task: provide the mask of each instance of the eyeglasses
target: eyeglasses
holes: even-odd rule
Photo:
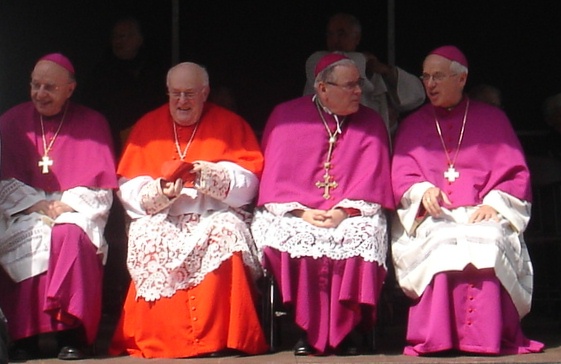
[[[55,93],[59,90],[62,85],[50,84],[49,83],[43,84],[36,82],[31,81],[30,84],[31,90],[37,92],[41,90],[41,88],[46,92],[51,94]]]
[[[358,80],[354,82],[350,82],[343,84],[338,84],[334,82],[326,81],[326,84],[339,87],[345,90],[350,92],[355,90],[358,86],[361,90],[363,88],[365,80],[363,78],[359,78]]]
[[[195,91],[169,91],[167,95],[176,100],[180,100],[182,96],[183,97],[188,100],[192,100],[196,98],[196,96],[200,93],[200,89]]]
[[[458,75],[456,74],[452,74],[436,73],[432,75],[425,73],[418,77],[424,82],[426,83],[430,82],[431,78],[435,83],[439,83],[445,80],[446,79]]]

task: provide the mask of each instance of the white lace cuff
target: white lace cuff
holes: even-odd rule
[[[164,194],[161,188],[161,178],[152,181],[143,186],[140,191],[140,203],[142,207],[148,215],[153,215],[157,213],[170,206],[173,200],[168,199]]]
[[[199,192],[219,200],[223,200],[227,197],[230,187],[231,180],[228,170],[224,167],[214,163],[198,161],[202,168],[199,173],[195,182],[195,187]]]

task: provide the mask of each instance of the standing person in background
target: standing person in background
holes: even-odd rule
[[[3,137],[1,155],[0,208],[4,213],[7,229],[0,234],[0,293],[0,304],[7,318],[11,338],[15,341],[10,360],[25,360],[39,357],[38,334],[56,333],[59,346],[58,359],[80,359],[86,356],[85,348],[95,342],[101,316],[101,305],[103,266],[107,257],[107,245],[103,235],[117,182],[111,137],[106,119],[99,113],[69,100],[76,87],[74,68],[68,58],[58,52],[42,57],[36,64],[31,75],[30,91],[31,101],[15,106],[0,117],[0,133]]]
[[[109,123],[115,147],[115,153],[117,160],[122,152],[122,146],[132,126],[141,116],[165,102],[165,88],[161,80],[165,77],[166,68],[155,54],[147,47],[141,25],[137,18],[130,16],[124,16],[115,21],[111,29],[109,46],[102,59],[94,68],[78,97],[82,98],[84,103],[105,115]],[[119,200],[115,197],[106,231],[106,237],[110,244],[108,268],[111,272],[111,279],[107,279],[103,292],[112,299],[104,301],[104,311],[114,313],[119,313],[129,281],[124,265],[126,257],[126,246],[127,238],[125,229],[126,223],[124,210]]]
[[[525,338],[519,321],[531,310],[533,268],[522,236],[530,218],[530,176],[521,146],[505,113],[500,109],[483,102],[470,99],[464,93],[468,72],[468,61],[456,46],[444,46],[431,51],[424,61],[422,78],[430,102],[406,118],[400,125],[395,138],[392,171],[393,188],[398,209],[392,232],[392,253],[398,281],[405,293],[414,300],[409,312],[405,355],[426,355],[454,350],[479,354],[502,355],[540,352],[544,344]]]
[[[84,103],[105,115],[109,122],[114,140],[117,158],[121,155],[122,145],[128,134],[130,127],[144,114],[165,102],[165,90],[160,80],[165,76],[165,65],[145,45],[145,40],[139,20],[131,16],[127,16],[117,20],[112,27],[110,38],[110,47],[104,55],[100,62],[95,66],[84,87],[82,93],[78,96],[82,98]]]
[[[175,358],[265,353],[268,349],[256,311],[255,281],[262,272],[248,225],[251,215],[247,209],[256,195],[264,158],[254,135],[246,121],[232,112],[206,101],[210,91],[208,75],[204,67],[186,61],[171,68],[167,75],[168,103],[148,113],[137,122],[132,130],[118,167],[121,201],[132,221],[130,225],[127,264],[132,280],[110,348],[111,355],[129,354],[136,357],[153,358]]]
[[[361,39],[362,28],[359,20],[353,15],[342,13],[337,13],[330,18],[327,25],[326,36],[327,51],[319,51],[312,54],[306,61],[306,84],[304,90],[304,95],[314,93],[314,70],[319,60],[329,52],[341,52],[353,60],[359,70],[361,78],[365,79],[362,89],[361,103],[377,111],[382,117],[389,132],[394,133],[400,114],[411,111],[421,105],[425,99],[423,86],[417,76],[411,74],[396,66],[389,65],[382,62],[372,53],[356,51]]]
[[[325,354],[356,355],[360,349],[353,334],[370,332],[377,319],[377,307],[382,286],[386,276],[387,234],[386,209],[393,209],[390,175],[388,135],[382,119],[375,111],[360,104],[362,79],[354,62],[341,54],[327,54],[318,63],[315,70],[315,95],[303,97],[278,105],[271,114],[265,128],[262,142],[265,158],[265,166],[252,231],[258,247],[262,250],[264,267],[271,271],[278,285],[284,304],[292,308],[295,321],[303,333],[294,348],[295,355]]]

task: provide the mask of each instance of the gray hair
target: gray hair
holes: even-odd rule
[[[450,70],[455,73],[461,74],[462,73],[468,74],[468,68],[465,66],[456,61],[453,61],[452,59],[450,66]]]
[[[170,76],[176,69],[182,68],[195,69],[195,71],[199,73],[200,77],[202,78],[202,82],[204,87],[209,87],[209,78],[208,73],[205,67],[195,63],[191,62],[183,62],[174,66],[168,70],[166,77],[166,86],[169,87]]]
[[[332,75],[336,66],[351,66],[356,67],[356,66],[355,62],[351,59],[342,59],[338,61],[333,63],[320,72],[318,74],[315,79],[314,84],[314,88],[317,87],[320,82],[327,82],[332,81]]]

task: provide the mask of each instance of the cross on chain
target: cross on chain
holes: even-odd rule
[[[52,166],[53,164],[53,160],[52,160],[46,155],[45,154],[42,158],[42,160],[38,162],[38,166],[41,167],[42,167],[42,173],[45,174],[49,173],[49,166]]]
[[[338,186],[338,182],[332,181],[333,176],[329,175],[329,170],[332,166],[331,161],[333,150],[337,139],[336,134],[332,134],[334,135],[330,135],[329,142],[329,146],[327,158],[326,162],[324,164],[325,173],[323,176],[323,181],[317,181],[315,184],[317,188],[323,188],[324,190],[323,196],[326,200],[330,198],[330,188],[335,188]]]
[[[459,172],[455,170],[454,166],[452,165],[450,165],[447,171],[444,172],[444,177],[450,182],[454,182],[458,177],[459,179]]]
[[[327,173],[327,170],[323,177],[323,182],[321,181],[317,181],[315,185],[319,188],[323,188],[324,190],[323,196],[325,199],[329,199],[331,197],[329,191],[330,193],[330,188],[335,188],[338,186],[338,182],[332,181],[332,176]]]

